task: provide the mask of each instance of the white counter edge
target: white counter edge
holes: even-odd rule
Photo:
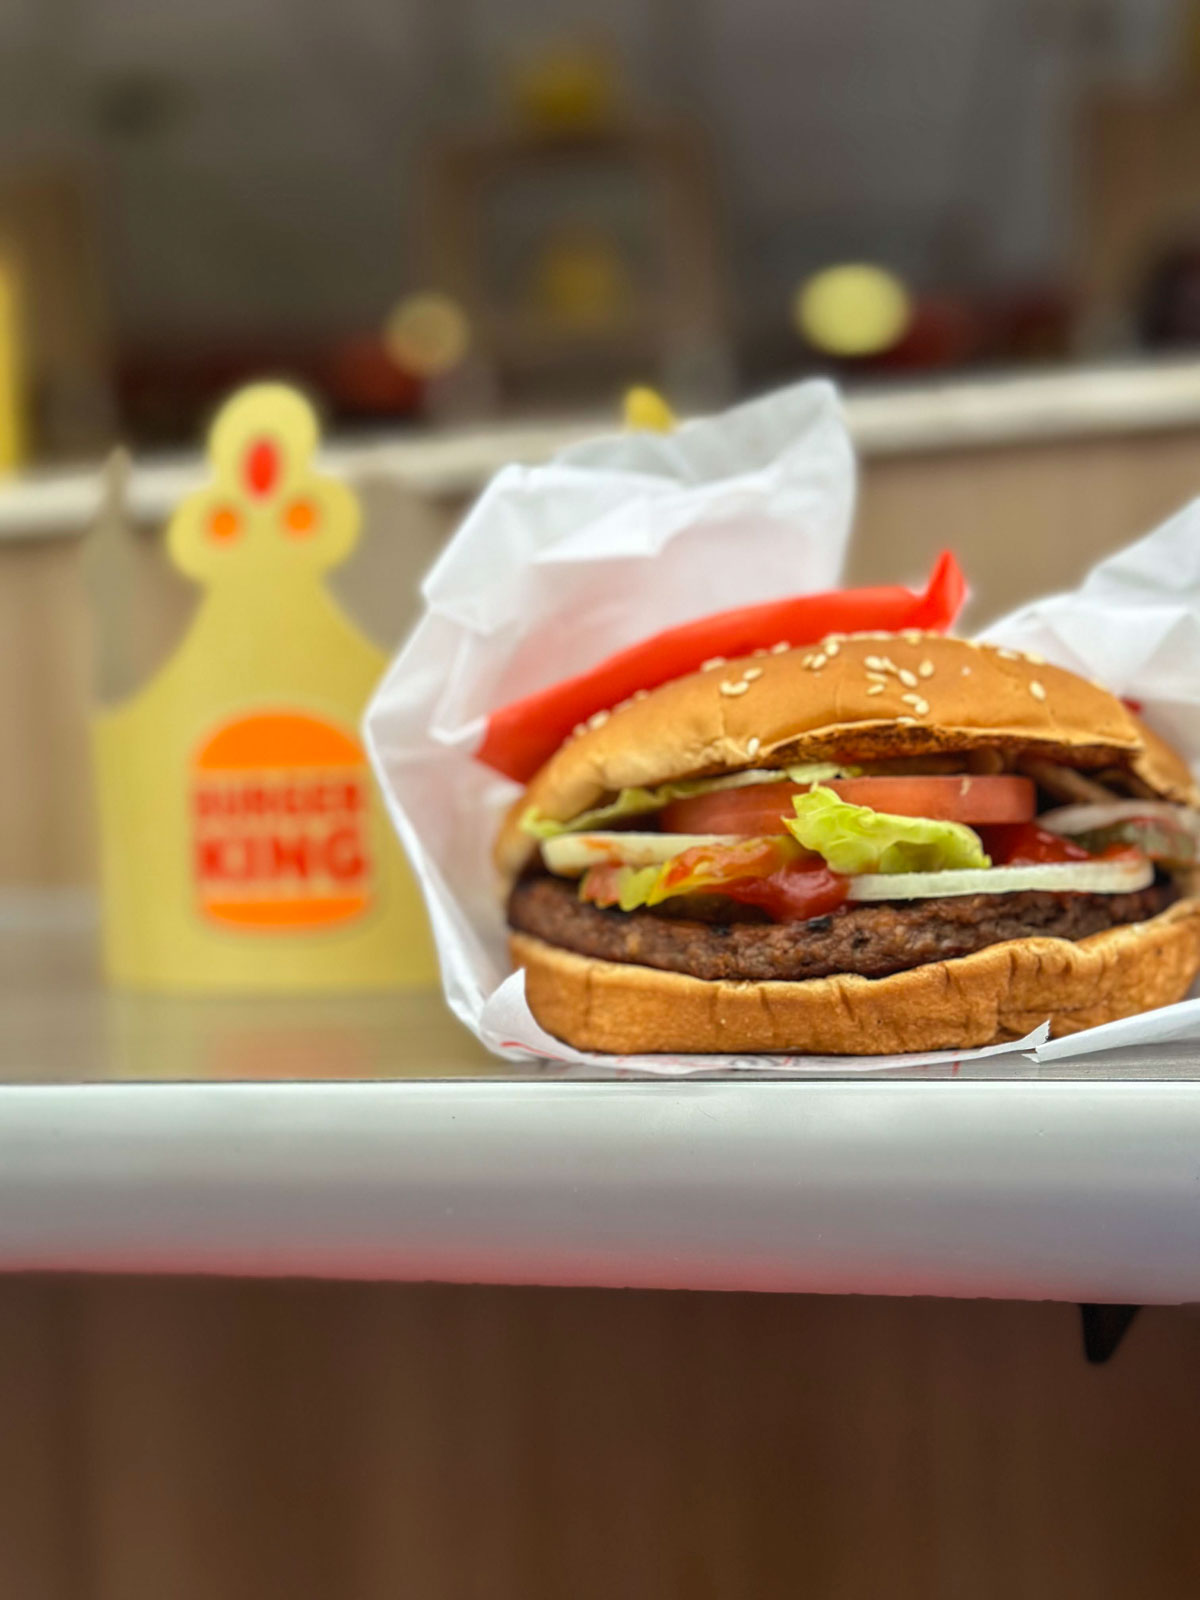
[[[845,408],[859,452],[866,457],[1019,443],[1200,426],[1200,362],[1090,368],[878,390],[848,396]],[[475,494],[495,471],[513,461],[534,465],[570,443],[612,427],[612,418],[604,416],[559,423],[510,423],[443,433],[391,435],[377,441],[333,446],[325,456],[331,467],[353,477],[383,469],[408,483],[415,492],[435,499]],[[0,486],[0,538],[74,537],[89,525],[99,504],[100,486],[96,466],[30,473]],[[132,473],[129,496],[137,518],[159,524],[182,495],[202,482],[203,466],[198,456],[142,462]]]
[[[1162,1303],[1200,1300],[1200,1082],[857,1082],[659,1083],[136,1084],[0,1088],[0,1269],[309,1275],[352,1278],[957,1296]]]

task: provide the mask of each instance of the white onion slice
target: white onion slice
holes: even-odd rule
[[[738,841],[729,835],[692,835],[667,833],[610,831],[561,835],[543,842],[541,848],[543,860],[550,871],[562,876],[579,876],[594,865],[615,864],[638,867],[660,864],[695,846],[727,846]]]
[[[1099,893],[1131,892],[1146,887],[1154,880],[1153,864],[1141,856],[1124,859],[1035,864],[887,875],[871,874],[850,878],[849,897],[854,900],[877,901],[1036,891]]]
[[[1129,819],[1155,818],[1184,827],[1194,835],[1200,836],[1200,816],[1189,807],[1161,801],[1127,799],[1101,803],[1068,805],[1043,813],[1036,818],[1037,825],[1057,834],[1070,835],[1101,828]]]

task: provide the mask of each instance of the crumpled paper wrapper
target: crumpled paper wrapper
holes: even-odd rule
[[[490,711],[577,672],[656,631],[721,609],[838,586],[855,499],[853,452],[833,387],[812,381],[663,435],[633,434],[575,446],[541,469],[507,468],[488,487],[424,583],[425,614],[378,688],[365,720],[366,743],[392,817],[425,893],[449,1005],[491,1051],[513,1060],[544,1059],[570,1070],[591,1068],[655,1074],[857,1072],[970,1060],[1021,1050],[1040,1061],[1200,1036],[1200,1001],[1191,1001],[1048,1043],[1045,1025],[1020,1041],[983,1050],[889,1057],[600,1056],[573,1050],[540,1029],[525,1003],[523,974],[509,974],[503,918],[489,852],[501,817],[520,789],[472,760]],[[1096,567],[1076,593],[1038,600],[990,627],[985,638],[1042,655],[1140,703],[1146,720],[1200,765],[1200,500],[1159,530]]]

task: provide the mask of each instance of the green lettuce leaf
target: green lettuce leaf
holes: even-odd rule
[[[683,780],[650,788],[629,788],[621,790],[616,799],[605,805],[583,813],[566,822],[557,821],[541,814],[535,806],[530,806],[521,817],[521,830],[537,839],[550,839],[569,832],[601,831],[611,823],[660,810],[672,801],[719,790],[787,780],[798,783],[820,783],[833,778],[856,776],[859,769],[824,763],[813,763],[775,770],[751,770],[704,779]]]
[[[850,875],[873,873],[889,874],[989,867],[991,863],[976,832],[963,824],[893,815],[843,801],[832,790],[819,786],[793,800],[797,819],[784,824],[801,845],[821,855],[833,871]]]

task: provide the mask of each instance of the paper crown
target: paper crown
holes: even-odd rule
[[[261,384],[241,391],[218,413],[209,440],[212,482],[182,500],[167,530],[170,558],[206,591],[185,638],[160,672],[129,701],[95,716],[94,739],[99,795],[106,966],[113,980],[136,987],[183,990],[276,990],[371,988],[430,983],[437,976],[422,904],[382,810],[357,731],[363,708],[386,663],[327,592],[321,574],[347,557],[357,539],[360,507],[347,486],[316,471],[317,422],[305,398],[283,385]]]

